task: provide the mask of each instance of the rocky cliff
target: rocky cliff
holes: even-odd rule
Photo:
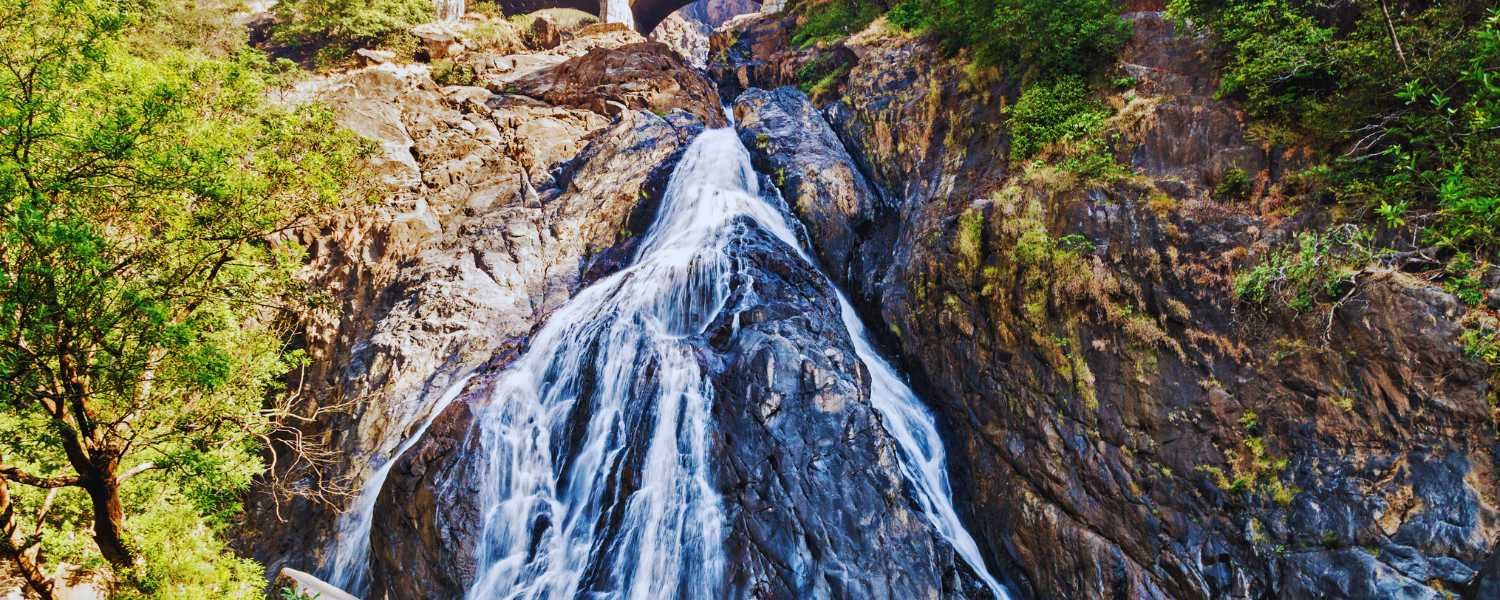
[[[966,514],[990,556],[1023,595],[1039,597],[1493,597],[1500,510],[1494,371],[1461,351],[1461,304],[1421,274],[1371,266],[1354,275],[1355,284],[1304,315],[1237,301],[1231,276],[1330,217],[1289,174],[1306,161],[1301,149],[1254,141],[1236,107],[1212,98],[1216,83],[1205,41],[1178,33],[1154,11],[1129,14],[1135,33],[1115,68],[1136,78],[1131,90],[1111,95],[1112,153],[1127,173],[1089,178],[1048,164],[1068,159],[1066,147],[1034,164],[1009,163],[1005,111],[1017,91],[880,22],[832,48],[797,49],[789,43],[795,16],[759,16],[733,21],[711,41],[722,89],[749,89],[734,104],[744,139],[812,231],[822,259],[886,326],[889,341],[946,425]],[[816,104],[794,89],[755,90],[797,83],[803,66],[830,59],[851,67]],[[1232,169],[1248,173],[1254,191],[1243,202],[1218,198],[1213,190]]]
[[[548,17],[496,27],[483,15],[421,32],[429,65],[374,64],[302,84],[286,101],[321,100],[384,150],[374,165],[390,190],[382,201],[302,234],[313,257],[308,284],[327,290],[338,306],[307,318],[308,398],[320,411],[305,433],[338,449],[337,463],[276,472],[281,477],[366,483],[393,464],[372,499],[372,598],[458,597],[475,582],[483,526],[476,426],[499,378],[553,312],[586,286],[626,267],[659,206],[670,172],[700,130],[726,124],[720,103],[728,103],[762,182],[802,224],[823,271],[845,292],[939,418],[958,508],[993,571],[1020,597],[1496,597],[1500,592],[1500,459],[1494,370],[1463,353],[1459,339],[1465,307],[1419,271],[1371,265],[1306,314],[1248,304],[1233,294],[1233,276],[1333,218],[1295,174],[1309,151],[1260,141],[1235,105],[1215,99],[1214,62],[1203,39],[1180,34],[1144,1],[1115,71],[1132,77],[1128,89],[1108,90],[1111,159],[1124,169],[1087,176],[1060,167],[1074,149],[1053,147],[1025,165],[1008,161],[1007,111],[1019,90],[880,22],[836,45],[793,46],[794,14],[744,15],[747,3],[703,3],[669,46],[617,27]],[[871,406],[871,380],[841,328],[834,288],[775,237],[747,222],[732,244],[741,271],[717,320],[689,342],[714,389],[714,483],[726,510],[727,589],[736,597],[984,597],[978,576],[920,516],[885,422]],[[338,516],[358,499],[253,506],[248,544],[270,567],[327,568]],[[672,49],[716,21],[706,75]],[[1244,199],[1214,192],[1232,171],[1249,175]],[[641,485],[628,468],[611,492],[626,495]],[[1500,299],[1500,272],[1485,280],[1491,309]],[[438,414],[441,393],[461,381],[458,398]],[[606,574],[590,573],[584,584],[604,589]]]

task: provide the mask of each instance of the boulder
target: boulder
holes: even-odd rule
[[[633,109],[646,109],[659,113],[680,109],[689,112],[714,128],[726,123],[720,107],[720,98],[713,84],[688,66],[684,59],[663,44],[656,42],[643,42],[610,49],[596,48],[556,66],[509,82],[494,91],[523,94],[556,105],[583,108],[602,114],[610,113],[607,104],[612,101]]]
[[[421,41],[430,60],[441,60],[454,58],[462,54],[465,50],[462,40],[462,34],[457,24],[446,22],[436,22],[419,25],[412,29],[411,33]]]

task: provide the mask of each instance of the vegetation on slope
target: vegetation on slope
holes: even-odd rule
[[[1433,249],[1431,256],[1466,253],[1493,260],[1500,251],[1500,11],[1484,0],[1439,3],[1348,0],[1327,7],[1284,0],[1234,1],[1174,0],[1171,11],[1181,19],[1211,31],[1226,59],[1220,96],[1241,101],[1251,116],[1282,129],[1289,140],[1323,149],[1331,158],[1316,174],[1326,179],[1329,199],[1351,212],[1370,215],[1381,227]]]
[[[38,595],[50,594],[50,575],[63,565],[103,577],[118,598],[258,598],[265,588],[260,566],[228,552],[222,534],[239,512],[241,495],[264,468],[262,453],[279,426],[283,375],[304,359],[286,344],[287,311],[317,299],[293,279],[302,252],[284,238],[292,227],[345,201],[362,180],[356,162],[371,149],[335,124],[331,113],[314,106],[287,108],[270,105],[264,98],[284,70],[247,46],[225,10],[189,0],[119,3],[96,0],[0,0],[0,217],[0,381],[0,527],[0,555],[13,565]]]

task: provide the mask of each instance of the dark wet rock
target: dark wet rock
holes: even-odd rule
[[[484,508],[474,503],[482,492],[470,483],[481,479],[482,461],[463,459],[483,451],[474,426],[475,404],[481,405],[492,389],[494,370],[490,375],[474,383],[431,424],[422,441],[402,455],[381,490],[371,534],[373,589],[384,598],[460,598],[476,576],[476,547],[482,540]]]
[[[713,33],[709,39],[710,73],[726,96],[733,96],[740,91],[755,87],[770,89],[796,83],[796,70],[810,58],[792,50],[790,40],[796,24],[794,16],[779,14],[766,15],[745,15],[731,19]]]
[[[842,283],[874,283],[885,257],[857,252],[862,248],[869,250],[881,247],[872,225],[888,212],[881,198],[866,180],[835,134],[805,94],[793,88],[780,88],[773,91],[751,89],[736,99],[734,112],[742,141],[750,151],[758,169],[771,175],[783,193],[785,199],[806,221],[813,244],[828,271]]]
[[[899,470],[897,450],[869,401],[869,375],[858,359],[840,322],[838,303],[825,279],[770,237],[755,231],[734,243],[743,259],[743,276],[755,284],[738,286],[732,305],[708,337],[727,340],[716,344],[714,419],[720,432],[718,482],[731,524],[728,538],[730,597],[781,598],[933,598],[988,597],[966,565],[935,532],[914,502]]]

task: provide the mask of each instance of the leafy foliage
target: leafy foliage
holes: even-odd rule
[[[835,89],[841,79],[848,74],[851,68],[843,55],[836,53],[823,53],[816,56],[800,67],[797,71],[798,87],[814,101],[822,101]]]
[[[867,0],[822,0],[802,3],[795,7],[802,13],[798,25],[792,36],[792,43],[799,47],[806,48],[816,44],[836,41],[860,31],[885,12],[886,6],[883,2]]]
[[[1044,79],[1067,74],[1086,74],[1111,60],[1129,36],[1130,27],[1119,15],[1113,0],[902,0],[889,13],[890,22],[902,28],[931,34],[950,50],[971,49],[977,62],[986,66],[999,66],[1010,70],[1020,80]]]
[[[1335,198],[1378,215],[1384,227],[1415,230],[1421,242],[1447,252],[1466,252],[1492,260],[1500,250],[1500,135],[1500,87],[1494,83],[1500,74],[1500,10],[1481,0],[1436,3],[1393,0],[1342,0],[1327,6],[1290,0],[1172,0],[1170,10],[1181,19],[1211,30],[1227,60],[1220,95],[1243,101],[1250,115],[1300,134],[1301,141],[1330,151],[1335,157],[1330,179]]]
[[[38,520],[42,561],[110,570],[121,597],[256,598],[264,592],[258,566],[229,554],[219,534],[239,510],[239,497],[262,468],[260,451],[276,424],[266,402],[280,391],[279,378],[304,358],[284,345],[281,312],[311,299],[292,276],[303,256],[285,234],[305,218],[340,204],[362,181],[355,163],[372,149],[336,125],[331,112],[312,105],[290,110],[266,105],[265,92],[280,76],[264,56],[224,37],[222,46],[205,49],[196,29],[185,40],[149,23],[181,21],[184,2],[125,4],[93,0],[0,0],[0,134],[0,249],[0,380],[0,468],[14,490],[19,509],[0,518]]]
[[[277,23],[273,31],[273,39],[280,44],[316,48],[317,63],[330,64],[347,58],[355,48],[384,48],[409,51],[414,49],[415,39],[406,33],[413,26],[431,21],[435,16],[435,8],[431,0],[281,0],[275,7]]]
[[[1104,122],[1113,112],[1092,97],[1082,78],[1075,76],[1064,76],[1054,81],[1032,85],[1025,89],[1016,103],[1010,110],[1011,137],[1010,157],[1012,161],[1023,161],[1035,155],[1046,145],[1067,140],[1081,140],[1100,131]]]
[[[1337,299],[1346,294],[1355,281],[1358,266],[1366,264],[1377,256],[1372,235],[1368,230],[1354,227],[1341,227],[1322,234],[1305,232],[1298,236],[1296,248],[1274,252],[1252,270],[1235,277],[1235,293],[1240,299],[1262,304],[1278,303],[1300,312],[1311,308],[1321,299]]]

